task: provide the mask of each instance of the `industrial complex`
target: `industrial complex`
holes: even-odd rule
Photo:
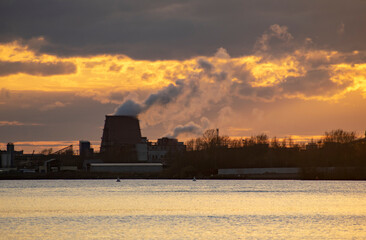
[[[103,157],[104,161],[109,163],[114,162],[118,163],[125,162],[149,162],[162,163],[167,158],[169,153],[175,152],[186,151],[183,142],[178,142],[178,139],[164,138],[158,139],[157,142],[149,142],[146,137],[141,136],[139,121],[136,117],[130,116],[123,116],[107,115],[106,117],[100,149],[100,153]]]
[[[100,155],[103,160],[103,163],[90,163],[90,171],[134,172],[158,172],[162,170],[163,165],[166,165],[169,159],[170,155],[178,154],[186,150],[185,145],[177,140],[177,139],[165,138],[158,139],[157,142],[150,142],[146,137],[142,137],[140,127],[139,121],[137,117],[129,116],[107,115],[106,117],[100,149]]]
[[[149,141],[146,137],[142,137],[138,118],[133,116],[107,115],[105,121],[100,148],[100,152],[95,152],[89,141],[83,140],[79,140],[79,154],[75,154],[72,144],[56,152],[46,154],[23,154],[23,151],[14,151],[14,144],[10,143],[7,146],[7,150],[0,152],[1,158],[0,165],[1,171],[44,172],[44,173],[66,171],[108,172],[113,173],[136,174],[156,174],[162,172],[164,166],[168,165],[169,160],[175,155],[184,152],[186,148],[183,142],[179,142],[177,139],[164,137],[155,142]]]
[[[163,178],[211,178],[270,179],[366,179],[366,132],[364,138],[357,138],[353,133],[337,130],[327,133],[326,137],[317,142],[311,141],[305,145],[293,144],[286,144],[286,138],[280,144],[275,137],[270,143],[266,135],[260,135],[244,139],[232,139],[218,134],[218,129],[208,129],[202,136],[187,142],[187,146],[177,139],[165,137],[152,141],[141,135],[140,123],[137,117],[120,115],[106,115],[101,141],[100,151],[94,151],[89,140],[80,140],[77,151],[72,144],[54,152],[50,150],[39,153],[25,154],[21,151],[15,151],[14,143],[8,143],[5,150],[0,151],[0,179],[31,178]]]

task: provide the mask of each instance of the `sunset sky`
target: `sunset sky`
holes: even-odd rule
[[[34,0],[16,1],[0,1],[0,149],[4,149],[7,142],[15,142],[18,150],[23,149],[27,151],[49,147],[56,149],[82,139],[91,141],[98,147],[106,114],[138,114],[143,135],[150,139],[172,136],[182,140],[201,135],[204,130],[210,128],[220,128],[220,134],[235,137],[249,136],[264,133],[272,137],[292,136],[296,139],[309,139],[321,135],[326,131],[340,128],[363,136],[366,125],[366,0],[344,1],[329,0],[319,1],[275,1],[271,0],[243,1],[200,0],[188,1],[83,1],[79,0],[45,1]]]

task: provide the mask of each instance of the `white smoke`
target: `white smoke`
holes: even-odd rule
[[[171,134],[168,134],[167,137],[172,138],[176,138],[180,135],[186,133],[197,134],[201,134],[203,131],[201,127],[193,122],[189,122],[188,124],[184,125],[179,125],[174,128]]]
[[[168,104],[173,101],[182,93],[184,85],[182,80],[176,80],[175,85],[171,84],[156,93],[151,94],[143,103],[138,103],[132,99],[128,99],[118,107],[115,111],[114,115],[118,115],[137,116],[141,113],[148,111],[151,106],[158,105],[163,106]]]
[[[191,121],[188,123],[184,125],[179,125],[174,128],[171,132],[170,134],[166,134],[165,136],[169,138],[176,138],[181,135],[183,134],[198,135],[202,134],[209,126],[210,124],[209,120],[207,118],[203,117],[202,119],[201,117],[201,124],[199,125]]]
[[[121,105],[117,108],[114,114],[115,115],[121,115],[132,116],[136,116],[141,113],[142,109],[143,111],[143,106],[142,106],[134,101],[132,100],[127,100]]]
[[[170,84],[165,88],[164,88],[158,92],[150,95],[144,102],[146,110],[155,104],[160,105],[164,105],[168,104],[173,101],[177,98],[177,96],[181,94],[183,90],[184,84],[182,80],[178,80],[175,82],[175,86],[174,84]]]

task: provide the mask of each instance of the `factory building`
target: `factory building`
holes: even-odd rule
[[[12,143],[8,143],[7,146],[7,150],[5,151],[0,151],[0,167],[3,168],[14,168],[15,166],[15,156],[18,155],[23,155],[23,151],[15,151],[14,148],[14,144]]]
[[[148,160],[148,145],[149,143],[146,137],[142,137],[141,140],[141,142],[136,144],[135,147],[136,145],[137,158],[139,162],[147,162]]]
[[[178,142],[178,140],[177,139],[164,137],[165,138],[161,138],[155,143],[149,142],[148,145],[148,162],[165,162],[169,160],[174,154],[178,154],[185,151],[186,147],[183,142]]]
[[[85,158],[87,158],[93,156],[94,152],[94,149],[92,148],[91,147],[90,141],[80,140],[79,143],[79,153],[80,157]]]

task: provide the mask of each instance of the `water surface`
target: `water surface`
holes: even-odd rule
[[[366,182],[358,181],[281,181],[259,180],[199,180],[195,182],[191,180],[122,180],[118,183],[114,180],[14,180],[0,182],[0,238],[7,239],[325,239],[366,239]]]

